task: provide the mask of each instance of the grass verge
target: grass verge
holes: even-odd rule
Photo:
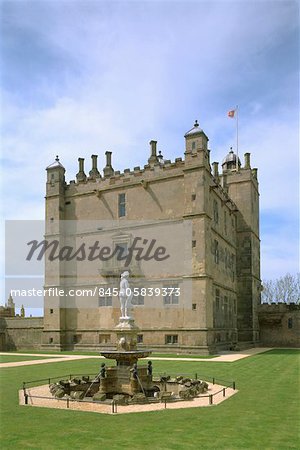
[[[176,410],[170,410],[114,416],[85,412],[19,406],[17,392],[24,381],[74,373],[97,373],[102,360],[88,359],[81,361],[71,361],[34,366],[24,366],[16,368],[2,368],[0,372],[1,384],[0,390],[2,403],[1,420],[2,448],[7,449],[90,449],[117,450],[123,449],[138,450],[153,450],[226,449],[246,449],[283,450],[299,448],[299,350],[276,350],[246,358],[233,363],[219,363],[200,361],[191,363],[180,361],[153,361],[154,372],[180,373],[196,373],[202,378],[213,376],[227,380],[235,380],[237,384],[238,394],[217,406]]]

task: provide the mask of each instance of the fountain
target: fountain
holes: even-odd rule
[[[139,328],[135,325],[134,320],[131,314],[131,307],[132,293],[129,287],[128,279],[129,273],[126,271],[121,274],[121,278],[119,295],[121,307],[121,316],[118,324],[115,329],[117,336],[117,349],[113,351],[102,351],[101,355],[108,359],[112,359],[116,361],[116,366],[107,368],[105,375],[101,380],[99,392],[106,395],[109,398],[114,395],[119,394],[131,397],[138,393],[142,393],[147,396],[153,391],[152,374],[152,366],[148,362],[148,367],[137,367],[138,359],[147,357],[151,354],[151,350],[137,350],[137,335]]]
[[[132,314],[132,292],[128,283],[129,272],[125,271],[121,275],[119,295],[121,307],[121,314],[118,324],[115,329],[117,336],[116,350],[104,351],[99,353],[107,359],[116,361],[116,365],[108,367],[102,362],[100,373],[92,380],[83,376],[82,379],[63,380],[50,386],[50,392],[59,399],[66,395],[74,399],[82,400],[87,397],[93,397],[93,400],[102,402],[111,399],[120,404],[141,403],[148,403],[150,399],[154,401],[186,399],[191,399],[206,391],[208,387],[207,383],[201,380],[186,378],[179,376],[172,380],[169,376],[163,376],[153,379],[152,372],[152,364],[149,360],[145,366],[138,366],[138,360],[147,357],[151,354],[151,350],[137,350],[137,334],[139,330],[134,321]]]

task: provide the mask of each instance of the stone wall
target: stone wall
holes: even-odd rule
[[[260,329],[260,339],[261,345],[273,347],[273,346],[288,347],[300,347],[300,305],[292,304],[287,304],[281,303],[277,304],[273,303],[274,304],[261,304],[258,308],[258,314]]]
[[[0,323],[0,332],[1,336],[0,343],[2,351],[9,351],[25,349],[37,349],[41,348],[43,328],[43,324],[44,320],[43,317],[31,317],[29,318],[15,317],[9,318],[1,318]]]
[[[260,329],[260,344],[263,346],[278,347],[300,347],[300,305],[279,303],[280,304],[262,304],[258,306],[258,313]],[[0,351],[9,351],[25,349],[38,349],[42,347],[43,317],[23,318],[19,317],[12,318],[0,318]],[[205,350],[205,348],[200,349],[203,344],[200,330],[195,330],[194,333],[188,333],[184,330],[159,330],[145,329],[139,331],[143,338],[140,347],[151,347],[153,350],[173,352],[172,351],[180,352],[184,351],[194,353]],[[106,347],[114,347],[116,338],[113,328],[109,332],[102,330],[88,331],[79,329],[71,333],[69,349],[78,350],[88,349],[93,350]],[[178,342],[170,345],[165,345],[165,336],[169,334],[172,335],[178,335]],[[76,334],[78,339],[77,342],[73,342],[73,335]],[[159,342],[163,345],[153,345],[153,341]],[[205,341],[205,331],[203,331],[203,338]],[[155,339],[152,338],[155,333]],[[44,348],[48,347],[44,344]]]

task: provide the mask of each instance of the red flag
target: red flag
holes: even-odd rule
[[[235,114],[235,110],[230,110],[228,113],[228,117],[233,118],[234,118]]]

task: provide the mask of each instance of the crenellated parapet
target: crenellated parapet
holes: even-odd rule
[[[48,178],[47,199],[55,199],[59,195],[59,218],[74,216],[74,205],[73,200],[83,197],[94,196],[100,198],[111,218],[115,215],[116,205],[110,208],[109,204],[112,200],[111,194],[134,188],[134,196],[138,195],[141,203],[151,198],[161,210],[168,210],[167,214],[176,214],[182,209],[184,217],[206,212],[210,218],[214,215],[211,204],[218,202],[222,214],[237,215],[239,224],[245,220],[244,231],[249,226],[253,228],[258,236],[258,207],[254,206],[258,197],[257,169],[251,169],[250,153],[246,153],[243,167],[239,161],[238,168],[236,167],[237,157],[231,149],[222,162],[222,172],[219,174],[219,162],[210,163],[210,151],[208,147],[209,139],[196,121],[192,129],[185,133],[185,149],[183,157],[178,157],[173,160],[165,159],[158,147],[157,140],[150,140],[149,158],[144,166],[137,166],[120,171],[113,168],[111,151],[105,151],[106,163],[102,170],[98,168],[98,155],[91,154],[91,166],[85,168],[85,160],[81,157],[77,158],[79,165],[75,180],[65,182],[64,169],[57,158],[54,164],[47,168]],[[175,213],[174,204],[171,208],[165,194],[160,188],[173,191],[175,184],[178,190],[176,194],[179,204],[184,204],[183,208],[178,207]],[[56,203],[48,207],[48,216],[56,218]],[[58,188],[58,184],[52,184],[56,177],[61,181]],[[93,210],[97,205],[93,206],[89,202],[89,209]],[[252,184],[255,194],[249,191]],[[148,196],[143,198],[143,191]],[[164,199],[160,202],[161,194]],[[67,206],[68,212],[64,216]],[[252,213],[257,211],[254,217]]]
[[[88,177],[70,181],[65,187],[67,191],[71,191],[75,188],[81,192],[85,192],[91,189],[94,191],[98,191],[110,189],[114,187],[122,187],[124,186],[141,184],[143,188],[147,189],[149,183],[159,179],[183,176],[184,172],[183,171],[185,164],[182,158],[176,158],[175,161],[165,160],[163,164],[157,162],[153,164],[147,164],[142,167],[136,165],[133,169],[126,168],[122,171],[113,171],[111,168],[111,174],[108,174],[108,167],[103,176],[95,177]]]
[[[224,159],[222,163],[222,173],[219,174],[218,162],[210,163],[210,151],[208,147],[208,137],[195,120],[194,127],[185,134],[185,148],[184,157],[178,157],[173,161],[163,158],[161,151],[157,152],[157,140],[150,140],[150,153],[147,164],[141,167],[126,168],[122,171],[115,171],[112,166],[112,151],[105,151],[106,163],[101,174],[97,166],[98,155],[91,155],[91,169],[86,172],[84,167],[85,161],[82,157],[77,158],[79,165],[75,180],[66,183],[64,177],[64,169],[57,157],[55,163],[47,167],[49,188],[47,193],[47,197],[56,193],[52,186],[56,178],[55,172],[61,171],[60,180],[62,181],[59,193],[62,194],[61,188],[67,195],[74,191],[79,194],[95,193],[99,195],[102,190],[139,184],[146,190],[150,183],[168,178],[181,177],[188,173],[201,168],[208,172],[210,180],[210,190],[214,190],[223,202],[229,205],[232,210],[236,210],[236,205],[230,191],[230,184],[242,184],[251,181],[257,190],[257,169],[252,169],[250,162],[250,153],[245,153],[243,168],[239,159],[232,149]]]
[[[84,185],[94,183],[104,187],[119,182],[133,182],[138,178],[142,176],[147,179],[163,176],[174,176],[179,175],[180,170],[182,176],[184,170],[194,170],[195,168],[203,166],[209,171],[211,170],[210,166],[209,157],[210,152],[207,147],[208,139],[205,133],[200,129],[197,120],[193,128],[185,134],[185,139],[186,143],[185,148],[184,158],[178,157],[173,161],[164,159],[160,150],[157,155],[157,140],[150,140],[150,153],[147,164],[142,167],[138,166],[131,169],[127,168],[122,171],[115,171],[112,166],[112,151],[105,151],[106,163],[101,174],[97,166],[98,155],[91,155],[92,164],[90,170],[85,170],[85,159],[81,157],[78,158],[78,171],[76,175],[76,180],[71,180],[70,183],[66,183],[66,187],[74,185]],[[48,172],[58,168],[58,156],[56,162],[47,168]]]
[[[92,155],[92,169],[89,173],[90,176],[86,176],[84,169],[84,159],[79,157],[79,170],[75,179],[66,184],[66,190],[70,191],[76,188],[83,192],[90,190],[91,186],[93,191],[99,191],[109,189],[113,187],[121,187],[125,185],[133,185],[140,184],[146,189],[150,183],[160,179],[184,176],[185,170],[192,170],[204,166],[210,171],[208,160],[206,162],[201,154],[202,150],[194,151],[196,152],[185,154],[185,158],[177,157],[174,161],[163,159],[161,152],[156,156],[156,145],[154,148],[154,141],[150,141],[151,149],[151,153],[147,164],[143,166],[136,166],[132,168],[126,168],[122,171],[115,171],[111,164],[112,152],[106,152],[107,162],[102,175],[95,164],[97,155]],[[99,175],[96,175],[97,171]]]
[[[300,311],[300,304],[294,303],[279,302],[277,303],[273,302],[271,303],[261,303],[259,306],[259,312],[277,313],[278,312],[282,313],[294,311]]]
[[[246,152],[244,168],[239,163],[239,171],[229,170],[228,162],[233,164],[235,156],[231,150],[222,163],[223,173],[219,174],[218,162],[210,163],[210,151],[208,147],[208,138],[196,120],[193,128],[185,134],[185,151],[183,157],[177,157],[173,161],[163,158],[161,151],[157,151],[157,140],[149,141],[150,151],[148,162],[143,166],[136,166],[132,168],[126,168],[122,171],[114,170],[112,164],[112,151],[105,151],[106,165],[101,172],[97,165],[98,155],[91,155],[91,169],[89,170],[84,167],[85,162],[83,157],[78,158],[79,167],[76,179],[64,184],[65,196],[88,195],[96,195],[100,198],[103,192],[128,187],[140,186],[147,191],[152,183],[169,179],[183,177],[196,171],[202,169],[206,172],[209,183],[209,191],[214,191],[224,205],[228,206],[230,214],[239,210],[228,191],[228,178],[230,184],[232,176],[238,175],[240,183],[250,179],[257,179],[257,169],[251,169],[250,162],[250,154]]]

